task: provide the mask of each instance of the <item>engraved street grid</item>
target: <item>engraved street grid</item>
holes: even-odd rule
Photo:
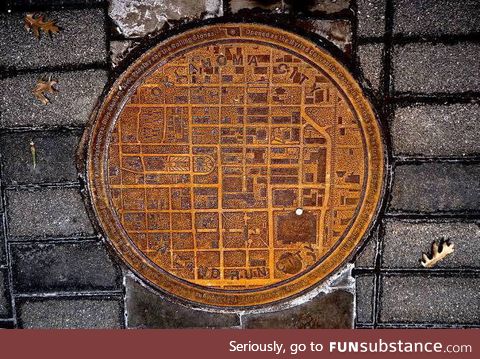
[[[122,214],[122,224],[141,250],[160,267],[197,284],[235,289],[259,287],[275,283],[308,268],[334,245],[350,221],[358,202],[363,178],[363,149],[359,129],[338,91],[322,74],[296,57],[263,45],[229,43],[195,50],[155,71],[138,89],[120,116],[120,126],[116,126],[109,156],[110,186],[116,211]],[[310,217],[314,224],[308,242],[281,230],[282,222],[308,228]],[[281,269],[287,255],[295,257],[285,262],[301,260],[302,267]],[[158,226],[155,216],[169,215],[168,223]],[[205,199],[199,195],[200,188],[216,189]],[[185,195],[190,198],[187,203],[173,204],[174,200]],[[294,213],[297,208],[304,208],[303,219]],[[312,191],[316,198],[313,206],[307,202]],[[217,160],[223,165],[217,170]],[[314,122],[310,116],[321,119]]]
[[[371,89],[375,105],[385,126],[387,141],[391,142],[389,128],[396,109],[401,106],[466,106],[471,103],[478,104],[479,94],[478,89],[465,88],[459,91],[434,92],[427,90],[423,92],[411,91],[401,93],[394,90],[395,77],[392,63],[396,55],[394,50],[406,44],[430,47],[433,43],[448,46],[455,44],[466,47],[479,43],[478,22],[475,29],[456,30],[441,32],[428,32],[433,26],[425,26],[427,33],[420,35],[414,31],[408,34],[395,32],[395,16],[400,5],[391,0],[376,2],[377,13],[369,13],[364,0],[352,1],[350,16],[343,13],[337,17],[352,22],[354,35],[352,47],[353,61],[372,85],[376,79],[367,77],[367,68],[379,79],[380,87]],[[479,327],[478,321],[471,317],[469,321],[448,321],[441,315],[429,321],[419,321],[412,317],[407,321],[381,320],[383,280],[388,277],[412,279],[451,278],[458,282],[476,284],[470,279],[479,275],[478,265],[463,265],[437,268],[428,272],[415,268],[387,268],[383,265],[385,221],[401,222],[407,225],[428,223],[449,226],[455,224],[478,227],[480,218],[479,209],[449,207],[443,212],[432,210],[427,212],[408,207],[392,210],[389,204],[391,199],[388,195],[385,215],[378,219],[378,235],[373,235],[357,258],[359,263],[353,273],[357,283],[357,314],[355,326],[360,328],[409,327]],[[30,294],[19,293],[12,268],[12,253],[19,240],[10,236],[8,191],[15,191],[21,194],[36,190],[50,196],[49,190],[81,187],[75,179],[61,181],[36,179],[28,183],[18,184],[9,182],[5,175],[5,156],[2,152],[1,190],[2,198],[0,208],[3,212],[3,226],[0,250],[5,252],[5,256],[0,255],[0,271],[6,276],[6,314],[0,313],[0,327],[23,327],[29,325],[25,320],[24,309],[33,302],[52,308],[51,317],[62,314],[55,303],[65,304],[80,302],[87,298],[99,303],[105,300],[114,300],[121,304],[118,312],[112,307],[108,307],[114,317],[118,314],[118,318],[111,322],[112,326],[134,325],[131,318],[125,323],[123,299],[126,291],[123,286],[115,290],[102,290],[95,288],[79,290],[73,287],[63,292],[49,292],[40,287]],[[461,166],[468,170],[480,164],[479,150],[475,148],[466,156],[457,153],[438,155],[390,153],[391,175],[395,175],[397,167],[409,169],[432,164],[440,167]],[[16,136],[27,131],[38,133],[68,133],[83,130],[83,124],[64,124],[58,125],[45,121],[1,127],[1,136]],[[6,70],[2,68],[2,78],[13,78],[17,75],[26,74],[36,78],[38,74],[53,71],[69,72],[74,70],[97,69],[107,69],[104,63],[88,63],[84,65],[71,63],[66,66],[49,66],[17,70],[10,68]],[[82,245],[88,241],[98,242],[95,235],[85,234],[72,236],[60,234],[49,238],[34,235],[20,239],[34,246],[45,242],[55,247],[66,241]],[[370,59],[360,62],[356,56],[361,46],[370,46],[381,51],[381,59]],[[219,314],[229,318],[225,321],[210,319],[200,321],[204,326],[236,327],[240,324],[229,314]],[[31,10],[48,11],[56,6],[21,5],[13,8],[13,12]],[[201,325],[198,317],[204,317],[201,311],[195,310],[192,315],[196,318],[186,321],[190,327]],[[106,45],[108,49],[113,41],[124,39],[107,31]],[[478,237],[467,233],[465,239],[471,238],[471,246],[477,246]],[[142,288],[146,293],[165,302],[164,296]],[[163,316],[146,325],[154,327],[165,321]],[[224,1],[224,12],[227,17],[230,13],[230,1]],[[79,2],[73,8],[83,10],[92,7]],[[166,302],[160,307],[174,310],[174,304]],[[242,319],[243,327],[250,327],[248,315]],[[335,14],[320,14],[311,16],[335,18]],[[258,16],[283,16],[279,14],[273,15],[266,10]],[[78,327],[93,326],[95,322],[87,323],[78,323]],[[46,326],[53,323],[38,322],[31,325]],[[181,326],[181,321],[168,323],[169,326]],[[431,295],[427,287],[421,287],[425,295]],[[360,282],[369,284],[371,280],[373,287],[360,286]],[[367,292],[365,299],[359,297],[364,288]],[[166,317],[178,315],[177,311],[168,313]],[[104,3],[95,6],[107,11]],[[126,285],[132,287],[128,273]],[[11,2],[0,4],[6,9]],[[366,315],[359,316],[359,310],[365,311]],[[459,64],[458,70],[462,70],[466,65]],[[110,27],[107,16],[105,29]],[[428,237],[427,243],[438,237]],[[366,308],[370,304],[371,318]],[[282,318],[281,310],[275,318]],[[363,30],[359,30],[361,18]],[[458,301],[460,309],[465,305]],[[308,311],[308,303],[303,305]],[[137,300],[131,296],[130,301]],[[193,311],[186,307],[188,313]],[[390,179],[390,194],[392,184]]]

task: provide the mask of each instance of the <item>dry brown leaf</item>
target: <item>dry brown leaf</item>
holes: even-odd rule
[[[454,244],[444,240],[445,239],[441,239],[438,245],[434,240],[432,244],[431,255],[429,256],[425,253],[423,253],[421,261],[422,266],[426,268],[431,268],[448,255],[454,252]]]
[[[45,96],[45,93],[53,93],[57,91],[54,87],[58,82],[53,80],[52,81],[50,77],[48,80],[40,79],[37,82],[36,86],[33,90],[33,92],[36,98],[45,105],[46,105],[50,102],[48,98]]]
[[[25,15],[25,29],[28,31],[32,31],[33,35],[38,39],[40,38],[40,30],[47,34],[51,35],[53,33],[57,33],[61,30],[53,23],[55,22],[50,20],[45,22],[43,15],[34,14],[30,13]]]

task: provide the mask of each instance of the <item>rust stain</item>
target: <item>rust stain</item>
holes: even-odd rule
[[[384,157],[379,128],[370,105],[349,73],[327,53],[309,41],[292,34],[268,26],[241,24],[205,26],[168,40],[148,52],[118,80],[95,117],[88,155],[88,175],[92,201],[100,222],[110,241],[127,263],[138,273],[153,284],[183,298],[207,304],[223,306],[247,306],[277,301],[298,293],[324,278],[342,263],[355,248],[367,230],[377,209],[383,186]]]

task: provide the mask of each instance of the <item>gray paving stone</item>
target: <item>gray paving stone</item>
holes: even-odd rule
[[[117,26],[119,33],[127,37],[142,37],[162,29],[165,24],[170,20],[191,19],[197,19],[204,16],[208,17],[221,16],[223,13],[222,0],[199,1],[193,0],[151,0],[147,1],[141,0],[110,0],[108,12],[110,17]]]
[[[6,127],[38,126],[73,125],[79,126],[86,123],[93,108],[107,81],[107,73],[103,70],[88,70],[84,71],[74,71],[58,73],[32,74],[26,74],[0,80],[0,127]],[[59,92],[45,95],[50,99],[50,104],[44,105],[35,98],[32,92],[39,78],[50,78],[59,82],[55,87]]]
[[[315,0],[305,1],[289,0],[289,2],[296,4],[300,3],[304,3],[306,10],[313,12],[318,11],[328,13],[334,13],[350,9],[351,0]]]
[[[105,22],[105,15],[103,9],[88,9],[82,10],[51,11],[43,13],[45,19],[54,21],[56,25],[61,28],[60,32],[51,36],[41,33],[38,41],[32,34],[26,31],[24,25],[25,13],[0,14],[0,63],[0,67],[14,68],[18,69],[37,68],[45,66],[64,66],[75,64],[106,63],[107,56]]]
[[[357,13],[358,23],[357,36],[362,37],[383,36],[385,31],[385,6],[386,0],[357,0]]]
[[[6,0],[7,4],[9,5],[8,8],[13,9],[22,9],[27,6],[42,6],[46,5],[52,7],[58,7],[60,8],[64,6],[81,5],[95,5],[104,3],[107,0]]]
[[[369,324],[373,322],[374,284],[374,275],[365,275],[356,277],[356,318],[356,323]]]
[[[418,44],[418,43],[394,46],[393,63],[394,85],[396,91],[403,92],[431,93],[433,92],[454,93],[480,90],[480,64],[477,59],[480,51],[480,43],[461,42],[453,45],[438,44],[434,45],[429,43]]]
[[[106,329],[123,328],[123,318],[122,302],[120,298],[103,299],[93,298],[79,298],[61,299],[57,298],[41,299],[35,299],[22,299],[17,301],[17,307],[19,326],[21,328],[41,328],[74,329],[87,328]]]
[[[259,9],[277,12],[281,12],[285,11],[292,12],[313,13],[318,12],[326,13],[330,14],[343,11],[349,9],[350,4],[350,0],[315,0],[307,1],[289,0],[279,1],[271,0],[273,1],[250,0],[229,0],[230,11],[233,13],[237,13],[243,10]]]
[[[4,214],[0,214],[0,266],[2,266],[6,265],[6,241],[4,227]]]
[[[425,163],[421,164],[400,165],[395,169],[392,193],[392,199],[389,207],[389,211],[426,212],[441,212],[478,211],[480,207],[480,165],[476,164],[444,163]]]
[[[10,239],[14,238],[18,240],[31,237],[64,237],[80,235],[90,235],[94,233],[91,223],[86,212],[85,206],[78,189],[74,188],[45,188],[36,190],[7,190],[8,212],[8,225]]]
[[[291,308],[276,312],[246,315],[242,318],[245,328],[259,329],[263,329],[267,328],[271,329],[290,328],[304,329],[325,328],[352,328],[352,321],[353,295],[346,291],[338,290],[328,294],[321,294],[309,301],[305,303]]]
[[[46,244],[42,243],[23,243],[11,244],[12,271],[14,291],[18,293],[41,293],[79,291],[95,291],[116,290],[121,288],[121,274],[120,270],[107,253],[104,244],[97,242],[87,242]]]
[[[281,12],[290,10],[290,4],[287,2],[279,0],[279,1],[272,0],[272,1],[247,0],[246,0],[230,0],[229,3],[230,11],[234,14],[241,12],[244,12],[244,10],[258,9],[276,12]]]
[[[394,155],[412,156],[416,155],[433,156],[443,156],[441,157],[476,155],[480,153],[480,131],[478,131],[478,124],[480,120],[480,104],[454,104],[450,105],[415,105],[396,108],[394,119],[391,126],[391,132]]]
[[[383,48],[383,44],[367,44],[358,46],[357,51],[358,60],[362,71],[365,78],[369,83],[372,89],[377,91],[381,90],[381,76],[382,70]]]
[[[126,290],[126,301],[127,323],[127,328],[226,328],[240,325],[239,318],[236,314],[215,313],[195,310],[179,304],[174,303],[164,297],[143,286],[129,275],[125,276]]]
[[[5,318],[12,318],[11,307],[11,302],[9,293],[8,278],[6,269],[0,271],[0,319]]]
[[[378,230],[375,230],[370,236],[367,240],[367,242],[361,250],[357,254],[354,260],[355,268],[372,268],[375,266],[376,250],[378,238]]]
[[[385,268],[421,268],[420,261],[422,253],[431,253],[431,245],[434,240],[438,243],[442,239],[449,239],[455,246],[454,252],[438,263],[435,268],[480,268],[480,257],[478,254],[480,251],[480,225],[473,223],[449,222],[417,222],[394,220],[387,220],[384,227],[382,266]]]
[[[480,278],[466,277],[448,277],[438,276],[422,277],[418,276],[404,277],[385,276],[382,280],[382,290],[380,310],[380,323],[415,323],[476,324],[480,323],[480,293],[478,289],[480,285]]]
[[[295,25],[310,33],[313,33],[322,37],[333,43],[336,46],[343,52],[349,56],[352,44],[352,25],[350,21],[346,20],[331,20],[302,17],[295,19]]]
[[[128,57],[129,53],[140,43],[132,40],[116,40],[110,42],[110,54],[111,64],[112,68],[114,68],[121,64],[123,60]]]
[[[336,270],[330,279],[328,286],[333,290],[341,289],[344,290],[351,290],[353,293],[355,281],[351,269],[354,268],[347,263]]]
[[[75,164],[75,154],[80,135],[76,134],[61,132],[48,132],[32,132],[8,133],[0,137],[0,150],[3,168],[2,178],[7,185],[40,183],[49,182],[77,181],[77,170]],[[35,163],[34,167],[31,143],[34,143]]]
[[[429,0],[395,0],[394,32],[399,33],[421,35],[465,34],[480,31],[480,7],[477,0],[437,0],[433,1]]]

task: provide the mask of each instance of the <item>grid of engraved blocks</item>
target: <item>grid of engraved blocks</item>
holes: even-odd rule
[[[203,47],[164,65],[142,84],[122,113],[113,135],[109,158],[109,179],[114,204],[129,235],[143,252],[158,265],[180,277],[201,284],[233,288],[263,286],[283,280],[311,266],[335,243],[350,222],[358,205],[364,176],[362,138],[356,120],[336,88],[321,72],[296,57],[277,49],[254,44]],[[300,207],[306,209],[301,216],[295,215],[295,209]]]

